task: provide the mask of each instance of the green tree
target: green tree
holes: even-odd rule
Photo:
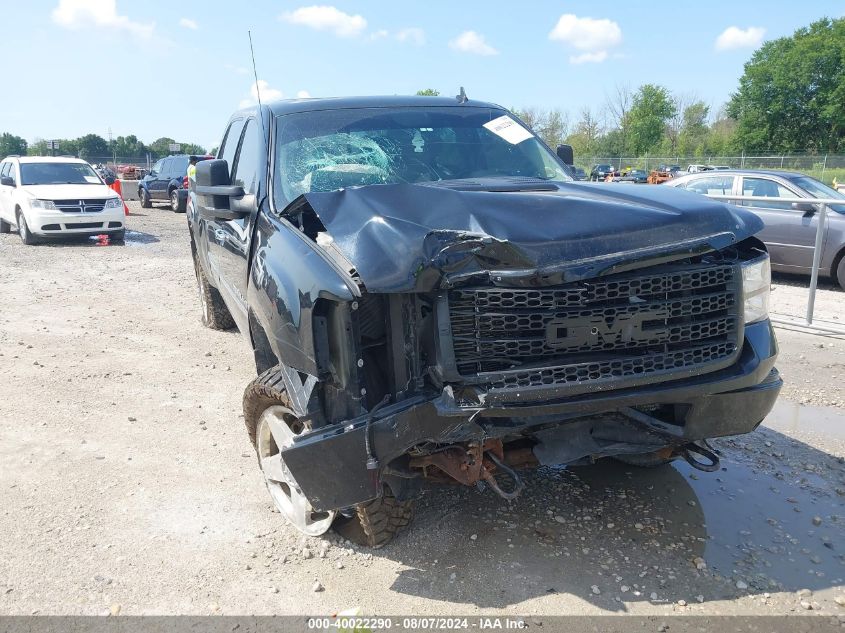
[[[523,123],[543,139],[546,144],[553,149],[566,140],[568,126],[568,115],[559,109],[545,110],[531,106],[521,109],[511,109]]]
[[[709,130],[707,123],[710,108],[702,101],[696,101],[684,108],[680,130],[678,137],[678,153],[685,155],[702,155],[705,143]]]
[[[181,143],[181,153],[193,155],[205,155],[206,151],[204,147],[191,143]]]
[[[676,104],[670,93],[661,86],[650,84],[641,85],[633,97],[628,115],[628,124],[630,147],[635,155],[641,155],[654,150],[659,144],[663,137],[667,122],[675,115],[677,108]]]
[[[585,107],[580,113],[580,117],[575,125],[571,134],[566,138],[566,142],[572,146],[576,160],[582,157],[591,157],[597,154],[597,145],[602,133],[601,127],[597,118],[589,107]]]
[[[145,145],[134,135],[118,136],[114,141],[112,150],[118,158],[139,158],[145,156],[147,150]]]
[[[50,155],[50,151],[47,147],[47,140],[40,138],[36,138],[33,143],[29,144],[27,150],[27,154],[31,156],[45,156]]]
[[[833,19],[824,18],[798,30],[791,36],[765,42],[745,65],[738,89],[728,104],[728,114],[737,121],[737,138],[741,147],[747,151],[773,150],[782,152],[809,149],[832,152],[845,150],[845,18]]]
[[[737,133],[738,122],[734,119],[728,116],[724,110],[717,115],[715,120],[711,125],[705,140],[705,144],[702,153],[710,155],[729,155],[741,149],[737,147],[738,140]]]
[[[630,86],[626,84],[617,84],[612,94],[607,96],[605,108],[606,116],[610,119],[612,128],[608,133],[613,132],[612,139],[606,139],[614,149],[613,153],[602,152],[602,155],[621,155],[631,151],[629,138],[630,112],[632,105],[632,95]],[[609,146],[601,149],[611,149]]]
[[[559,144],[564,143],[568,129],[568,117],[564,112],[559,109],[552,109],[547,112],[537,133],[549,147],[555,150]]]
[[[441,94],[438,90],[431,88],[427,88],[416,91],[416,96],[438,96]]]
[[[173,139],[168,137],[160,137],[148,146],[149,151],[154,154],[155,157],[160,157],[170,155],[169,145],[177,142]]]
[[[98,135],[94,134],[88,134],[76,139],[76,152],[79,157],[87,160],[90,159],[107,157],[111,155],[107,141]]]
[[[12,154],[23,155],[27,155],[27,143],[25,139],[7,132],[0,134],[0,157],[4,157]]]

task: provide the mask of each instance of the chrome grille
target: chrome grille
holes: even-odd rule
[[[54,200],[54,203],[58,210],[67,213],[94,213],[103,211],[105,203],[105,199],[73,199],[71,200]]]

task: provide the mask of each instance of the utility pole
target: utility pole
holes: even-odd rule
[[[116,152],[115,145],[113,139],[112,129],[109,125],[108,131],[109,147],[111,148],[113,157],[113,166],[116,170]]]

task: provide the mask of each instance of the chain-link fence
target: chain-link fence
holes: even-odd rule
[[[679,165],[684,172],[692,165],[717,166],[739,169],[755,169],[784,170],[802,172],[829,184],[835,179],[840,183],[845,182],[845,155],[793,154],[786,154],[755,156],[741,154],[734,156],[651,156],[647,155],[638,157],[575,156],[576,166],[581,167],[588,175],[594,166],[610,164],[621,171],[630,168],[650,171],[662,165]]]

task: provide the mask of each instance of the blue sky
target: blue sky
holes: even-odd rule
[[[527,1],[523,2],[337,0],[293,2],[282,0],[206,1],[121,0],[0,0],[6,61],[0,106],[0,129],[32,139],[73,137],[88,133],[136,134],[146,143],[164,135],[209,146],[216,145],[228,116],[254,92],[247,35],[252,30],[263,97],[410,93],[429,86],[451,96],[463,84],[470,96],[510,106],[557,107],[569,112],[572,121],[585,105],[599,112],[617,84],[661,83],[675,93],[697,95],[717,109],[736,87],[743,65],[761,40],[784,36],[822,16],[839,17],[845,13],[843,0],[742,2],[718,0],[696,3]],[[672,7],[661,18],[659,8]]]

